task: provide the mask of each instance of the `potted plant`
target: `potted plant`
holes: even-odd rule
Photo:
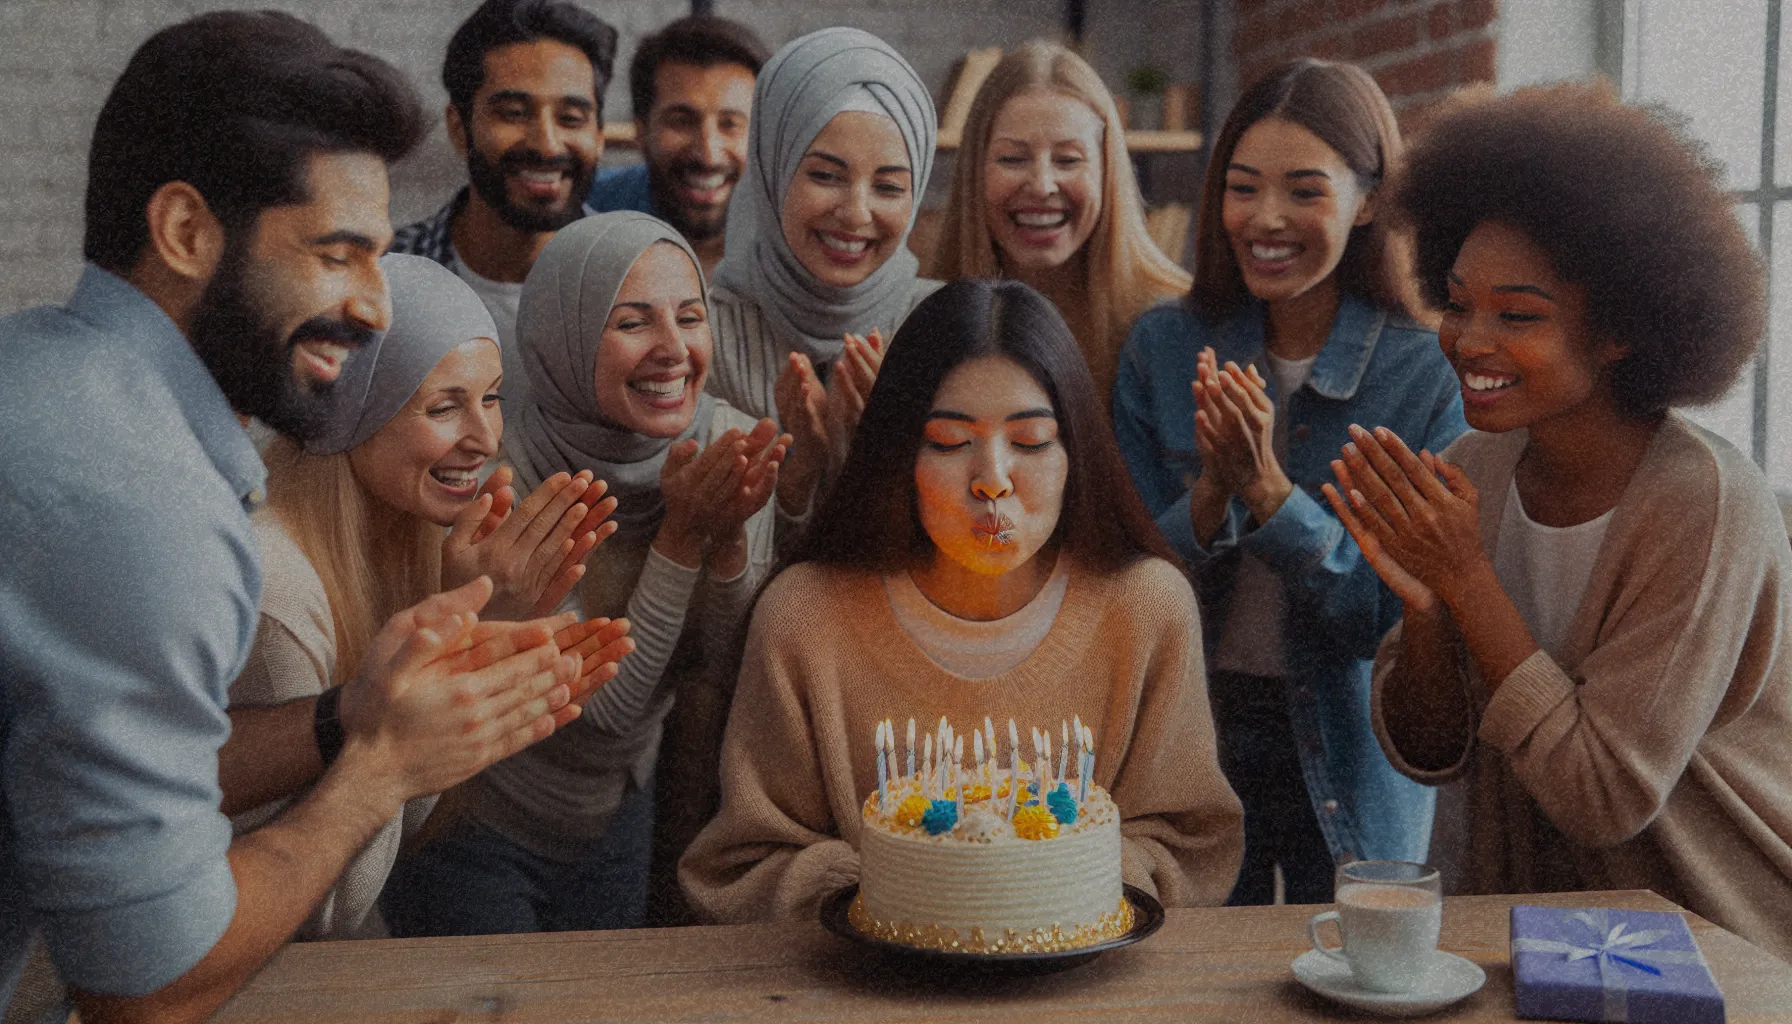
[[[1158,129],[1162,127],[1162,110],[1164,93],[1169,84],[1169,74],[1160,67],[1147,65],[1134,68],[1128,74],[1126,80],[1128,90],[1132,95],[1132,127],[1142,129]]]

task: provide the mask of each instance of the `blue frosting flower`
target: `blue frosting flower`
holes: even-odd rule
[[[1047,806],[1056,819],[1063,825],[1070,825],[1075,822],[1079,814],[1078,806],[1066,783],[1060,783],[1056,789],[1050,792],[1047,798]]]
[[[953,830],[958,820],[956,801],[938,799],[932,801],[922,817],[921,825],[930,835],[936,835]]]

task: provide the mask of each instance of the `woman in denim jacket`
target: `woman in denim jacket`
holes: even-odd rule
[[[1388,102],[1369,76],[1354,66],[1300,59],[1273,71],[1244,94],[1219,135],[1203,191],[1195,282],[1186,304],[1161,306],[1139,318],[1121,358],[1113,400],[1116,431],[1135,482],[1167,538],[1191,564],[1203,604],[1210,682],[1222,766],[1246,806],[1246,855],[1232,904],[1269,903],[1279,864],[1288,902],[1329,902],[1334,863],[1353,858],[1424,860],[1429,846],[1434,794],[1396,772],[1378,746],[1368,714],[1371,659],[1402,611],[1319,494],[1350,424],[1382,425],[1439,450],[1466,429],[1457,381],[1430,331],[1407,316],[1410,287],[1402,240],[1377,217],[1377,187],[1401,155],[1401,140]]]

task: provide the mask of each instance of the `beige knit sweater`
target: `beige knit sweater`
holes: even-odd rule
[[[1382,717],[1383,683],[1399,662],[1399,627],[1384,640],[1377,662],[1372,710],[1377,733],[1395,767],[1423,782],[1460,781],[1467,818],[1466,858],[1453,890],[1478,894],[1646,887],[1786,958],[1792,958],[1792,551],[1775,500],[1756,467],[1727,443],[1674,415],[1663,424],[1619,502],[1557,662],[1539,651],[1514,670],[1478,709],[1477,729],[1454,766],[1425,772],[1406,762]],[[1447,451],[1479,489],[1484,550],[1495,552],[1505,496],[1527,435],[1517,430],[1500,436],[1470,432]]]
[[[229,689],[230,706],[272,705],[319,694],[331,686],[336,647],[332,615],[322,583],[315,570],[280,523],[272,507],[262,507],[251,520],[262,557],[263,583],[256,639],[244,669]],[[418,829],[434,805],[435,796],[411,799],[401,814],[387,823],[349,864],[339,880],[295,937],[300,939],[331,940],[386,937],[387,931],[375,905],[405,835]],[[265,825],[302,794],[297,794],[232,816],[235,834],[243,834]]]
[[[1025,736],[1029,726],[1050,726],[1056,740],[1059,720],[1081,715],[1097,736],[1096,780],[1111,792],[1123,814],[1123,877],[1171,906],[1218,905],[1232,887],[1242,852],[1242,808],[1219,770],[1205,686],[1199,622],[1191,588],[1174,567],[1147,558],[1116,574],[1094,574],[1073,565],[1067,593],[1051,630],[1031,656],[1010,672],[978,681],[951,674],[929,660],[896,622],[878,574],[809,564],[794,566],[768,585],[755,610],[722,753],[722,809],[681,860],[679,877],[694,908],[718,921],[737,922],[812,916],[825,896],[857,880],[861,800],[875,788],[874,726],[885,717],[930,728],[945,714],[963,733],[988,716],[1002,724],[1012,716]]]

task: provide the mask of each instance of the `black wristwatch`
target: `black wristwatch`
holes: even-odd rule
[[[345,737],[339,715],[339,707],[342,687],[332,687],[319,696],[315,705],[314,722],[314,738],[323,764],[326,769],[336,760],[344,745]]]

